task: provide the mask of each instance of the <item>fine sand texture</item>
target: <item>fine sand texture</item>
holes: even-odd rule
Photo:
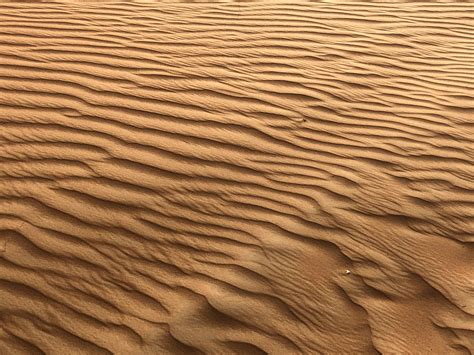
[[[0,2],[0,354],[278,354],[469,354],[474,352],[474,7],[473,3],[312,3],[252,2],[248,3],[84,2],[43,3]]]

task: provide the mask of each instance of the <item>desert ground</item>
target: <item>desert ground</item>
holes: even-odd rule
[[[0,2],[0,354],[223,354],[474,354],[474,8],[474,3],[274,2],[122,2],[69,0],[61,2]]]

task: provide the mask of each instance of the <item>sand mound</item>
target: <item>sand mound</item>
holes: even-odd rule
[[[194,354],[314,354],[321,353],[448,354],[474,352],[474,176],[474,10],[472,4],[254,3],[201,4],[171,3],[4,3],[0,4],[0,354]]]

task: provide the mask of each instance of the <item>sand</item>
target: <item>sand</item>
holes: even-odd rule
[[[92,2],[70,1],[61,3],[7,2],[0,3],[0,354],[341,354],[468,354],[474,352],[474,97],[474,3],[401,3],[260,2],[240,3]]]

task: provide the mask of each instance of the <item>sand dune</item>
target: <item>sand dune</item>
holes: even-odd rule
[[[474,353],[474,166],[474,4],[291,3],[267,2],[212,4],[174,3],[107,3],[70,1],[66,3],[0,3],[0,354],[262,354],[451,354]]]

